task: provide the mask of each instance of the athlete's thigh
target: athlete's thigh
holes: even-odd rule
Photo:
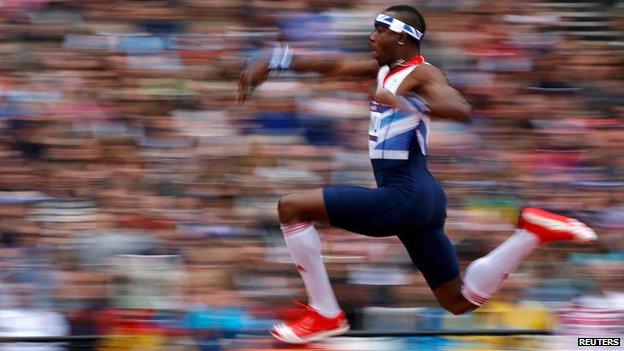
[[[460,269],[459,262],[456,251],[452,243],[445,233],[442,227],[438,227],[431,229],[427,229],[419,232],[409,233],[401,233],[398,236],[406,248],[413,263],[423,275],[432,290],[458,277],[460,273]]]
[[[372,236],[387,236],[394,235],[404,227],[408,214],[401,210],[408,199],[409,194],[386,188],[378,188],[374,189],[350,186],[325,187],[323,192],[326,208],[331,225],[357,233]]]
[[[433,205],[429,208],[431,215],[427,225],[418,230],[404,231],[398,234],[398,236],[406,248],[414,264],[422,273],[432,290],[458,277],[460,272],[459,263],[455,249],[451,241],[446,235],[444,231],[446,216],[446,197],[441,187],[435,181],[432,183],[435,194],[429,199]]]

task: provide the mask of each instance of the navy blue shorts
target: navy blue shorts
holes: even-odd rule
[[[441,187],[427,171],[421,171],[411,184],[381,187],[374,189],[350,186],[336,186],[323,188],[324,202],[332,225],[349,231],[373,237],[397,235],[406,248],[412,261],[425,278],[429,286],[433,289],[459,276],[459,263],[454,246],[444,232],[446,213],[446,197]]]

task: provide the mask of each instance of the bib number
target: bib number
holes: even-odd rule
[[[380,113],[373,112],[372,114],[371,112],[371,119],[369,129],[369,136],[372,138],[378,138],[379,134],[380,124],[381,126],[381,120],[382,118]]]

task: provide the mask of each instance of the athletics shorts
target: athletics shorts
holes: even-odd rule
[[[385,186],[374,189],[351,186],[332,186],[323,189],[325,206],[329,215],[331,225],[353,232],[373,237],[398,236],[406,248],[413,263],[423,275],[430,287],[434,289],[459,275],[459,263],[454,246],[444,232],[446,213],[446,198],[442,189],[429,172],[423,170],[416,173],[411,183]]]

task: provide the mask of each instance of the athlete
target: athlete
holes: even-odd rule
[[[270,57],[254,64],[240,76],[238,100],[243,103],[250,89],[266,80],[270,71],[289,69],[298,72],[316,72],[333,77],[377,77],[376,92],[371,103],[371,120],[369,130],[369,151],[377,187],[373,189],[358,187],[329,187],[286,195],[279,200],[278,209],[280,223],[290,255],[302,277],[309,299],[300,319],[275,325],[270,332],[275,338],[288,343],[303,343],[345,333],[350,327],[336,300],[321,257],[321,243],[313,222],[331,225],[368,236],[397,236],[405,246],[413,263],[423,275],[441,306],[454,314],[466,313],[483,305],[499,288],[504,280],[533,249],[554,240],[572,240],[582,243],[597,241],[596,233],[577,220],[534,208],[526,208],[521,211],[517,231],[492,252],[470,264],[462,278],[455,249],[444,231],[446,212],[446,194],[427,169],[427,144],[430,118],[465,121],[470,117],[471,107],[457,90],[453,89],[441,71],[426,62],[420,51],[420,44],[426,31],[425,21],[419,12],[411,6],[400,5],[388,8],[376,17],[373,31],[369,38],[373,59],[356,59],[348,57],[310,57],[294,56],[287,45],[276,46]]]

